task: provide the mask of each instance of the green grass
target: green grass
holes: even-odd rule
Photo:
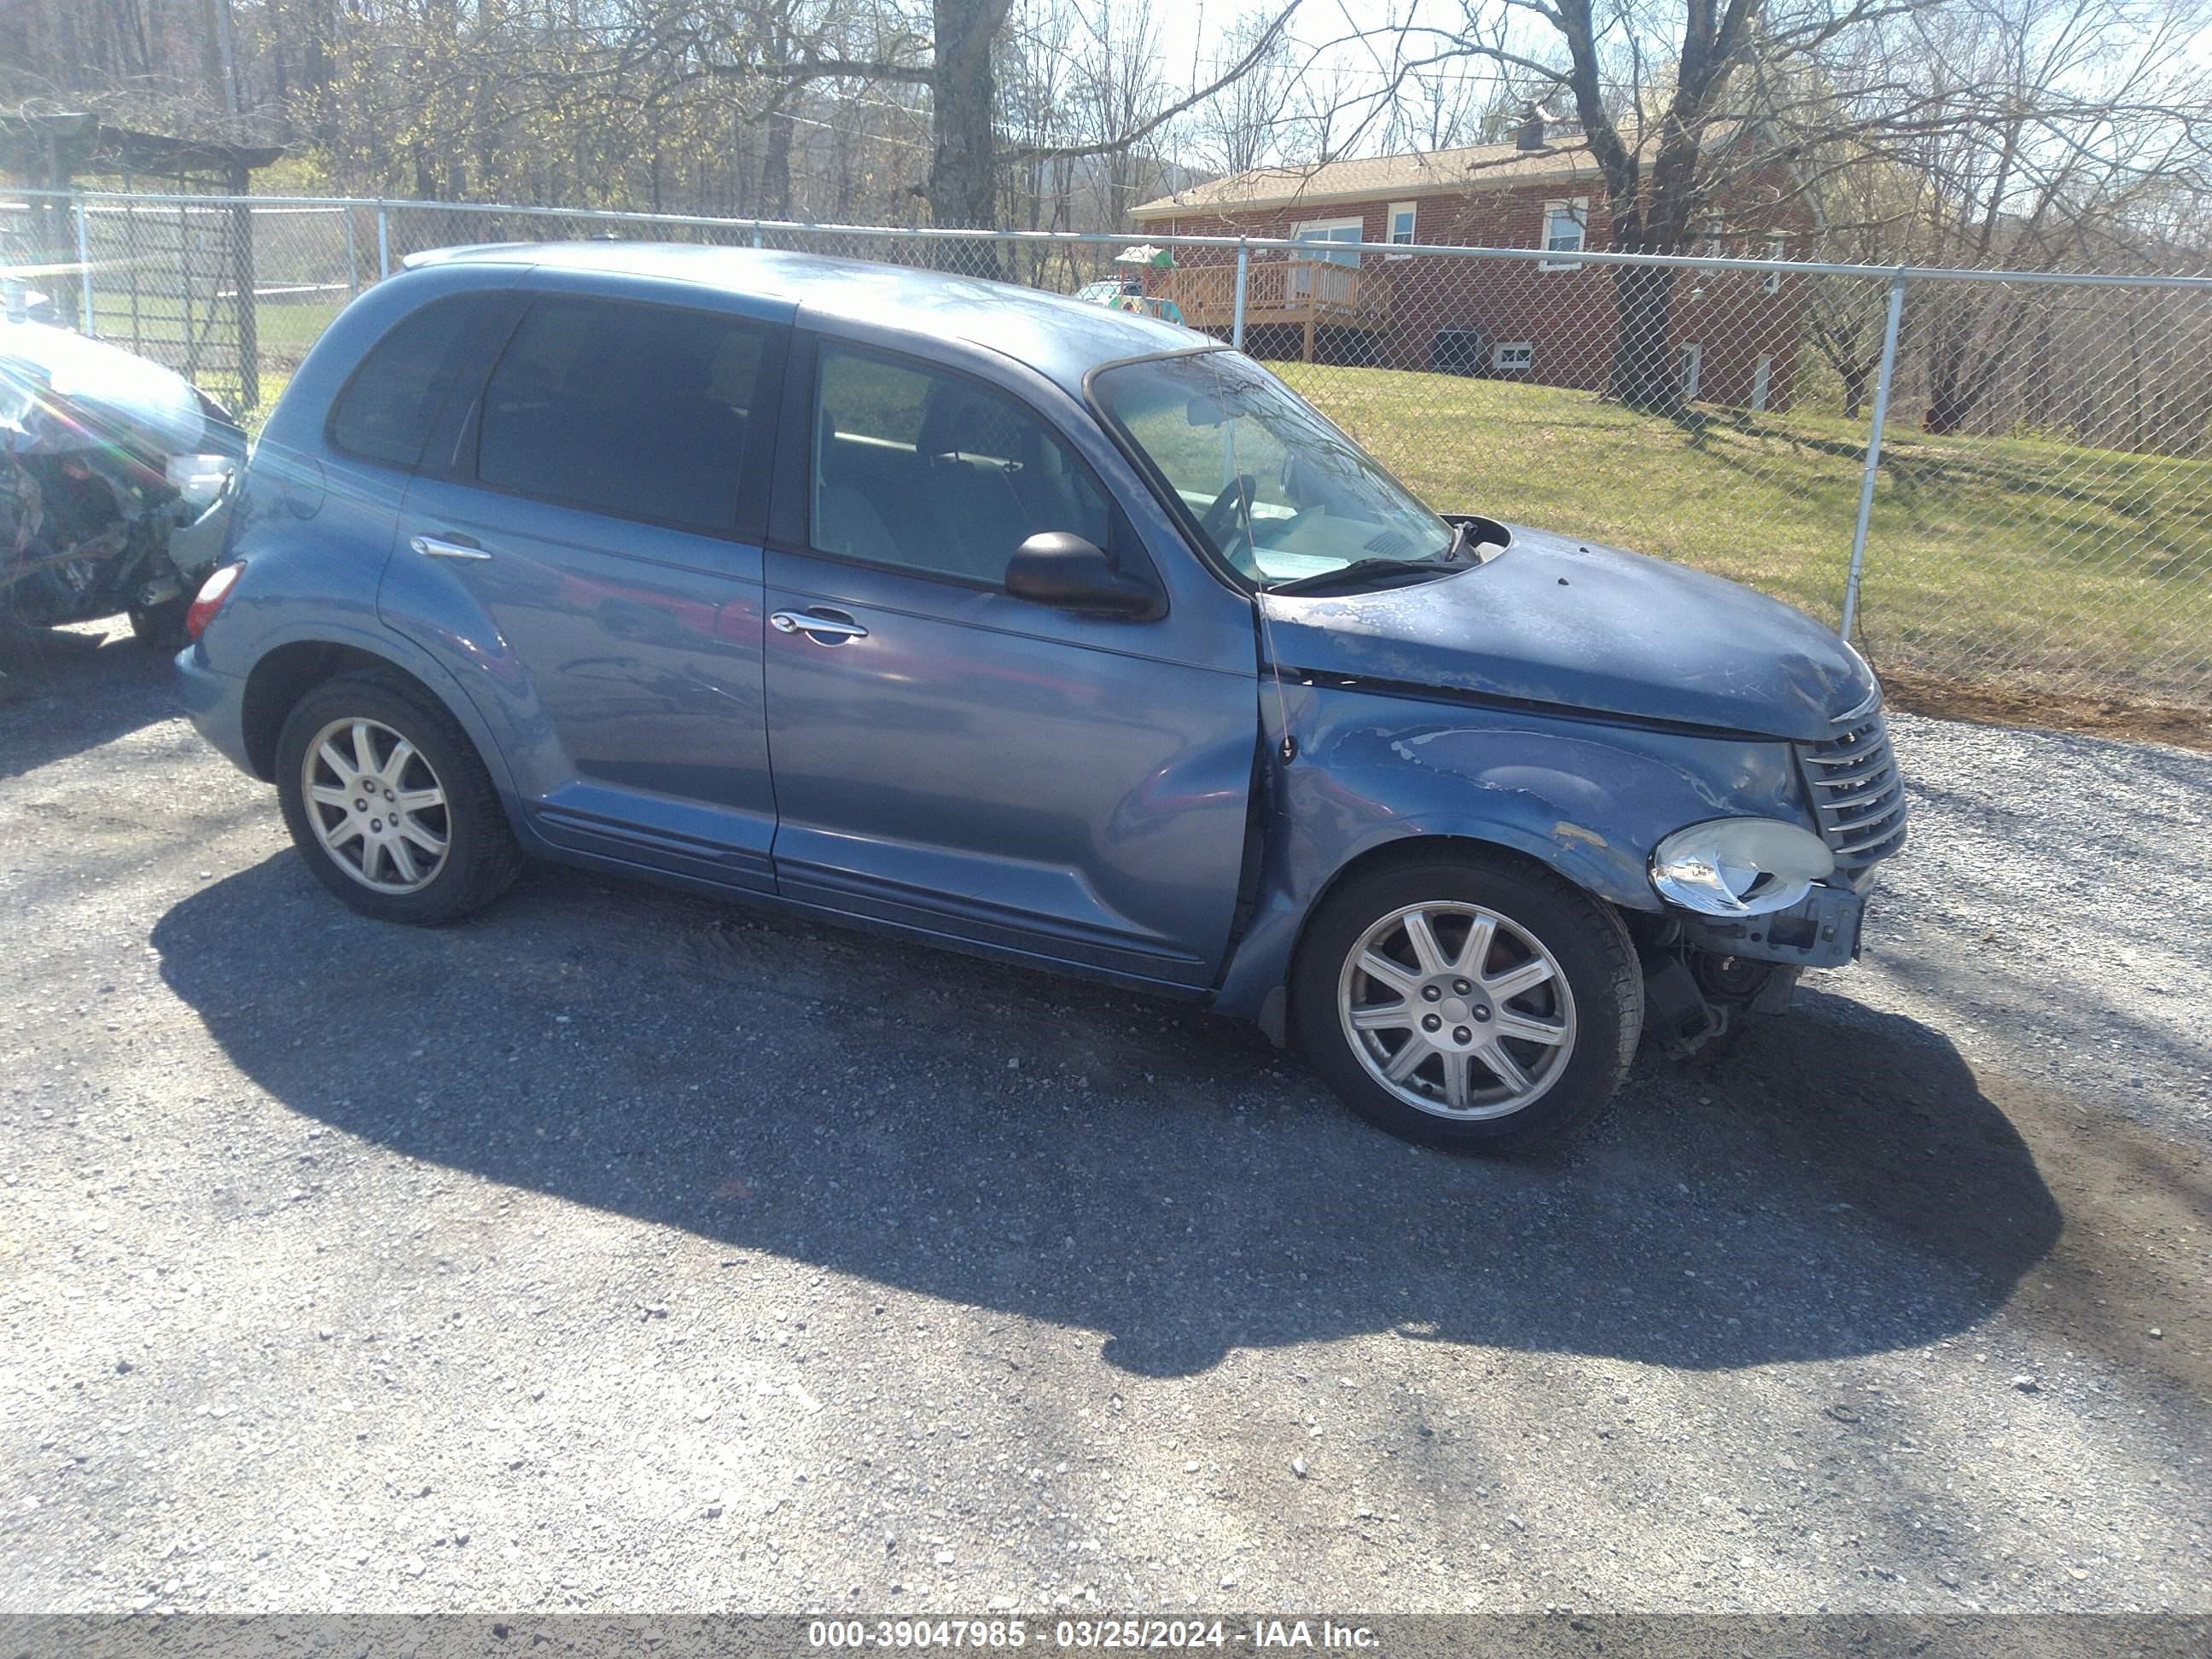
[[[199,295],[189,313],[174,295],[141,292],[135,301],[126,289],[94,292],[95,327],[103,340],[174,367],[213,396],[234,406],[240,401],[241,381],[235,368],[235,313],[227,301],[219,306],[212,323]],[[344,304],[345,295],[305,301],[264,300],[255,307],[262,397],[255,415],[264,415],[289,375]]]
[[[1864,644],[1884,670],[2202,703],[2212,702],[2212,463],[2129,454],[2033,439],[1929,437],[1892,422],[1871,520],[1860,610]],[[1749,584],[1834,623],[1841,605],[1863,466],[1865,424],[1821,415],[1757,416],[1714,410],[1700,422],[1633,412],[1585,392],[1423,374],[1281,363],[1272,365],[1439,510],[1478,510],[1690,563]]]

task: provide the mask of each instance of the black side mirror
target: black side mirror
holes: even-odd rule
[[[1152,582],[1120,570],[1107,553],[1082,537],[1066,532],[1048,532],[1031,536],[1017,550],[1006,571],[1005,584],[1007,592],[1032,602],[1080,613],[1132,620],[1150,620],[1164,613],[1163,598]]]

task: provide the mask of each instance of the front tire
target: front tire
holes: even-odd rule
[[[1350,879],[1328,898],[1313,921],[1292,973],[1291,1017],[1300,1048],[1352,1109],[1395,1134],[1419,1143],[1464,1151],[1515,1152],[1553,1140],[1591,1121],[1610,1103],[1628,1070],[1643,1024],[1642,983],[1633,945],[1615,912],[1547,871],[1511,861],[1468,857],[1400,864]]]
[[[492,902],[514,881],[521,855],[491,781],[468,738],[447,710],[423,689],[396,676],[373,672],[341,676],[313,689],[291,711],[278,736],[276,775],[283,815],[297,848],[318,879],[351,908],[380,920],[428,926],[452,921]]]

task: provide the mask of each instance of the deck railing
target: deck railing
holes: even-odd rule
[[[1377,325],[1389,317],[1389,283],[1382,273],[1330,258],[1251,259],[1246,272],[1243,312],[1246,325],[1314,322],[1328,325]],[[1193,327],[1231,326],[1237,313],[1237,267],[1231,263],[1195,264],[1156,274],[1154,291],[1176,302]]]

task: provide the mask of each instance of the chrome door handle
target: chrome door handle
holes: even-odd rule
[[[848,617],[809,612],[777,611],[769,618],[772,626],[783,634],[804,633],[817,643],[832,644],[868,637],[868,630]]]
[[[474,544],[430,535],[417,535],[411,538],[410,544],[414,552],[426,557],[478,561],[489,560],[491,556],[489,552]]]

